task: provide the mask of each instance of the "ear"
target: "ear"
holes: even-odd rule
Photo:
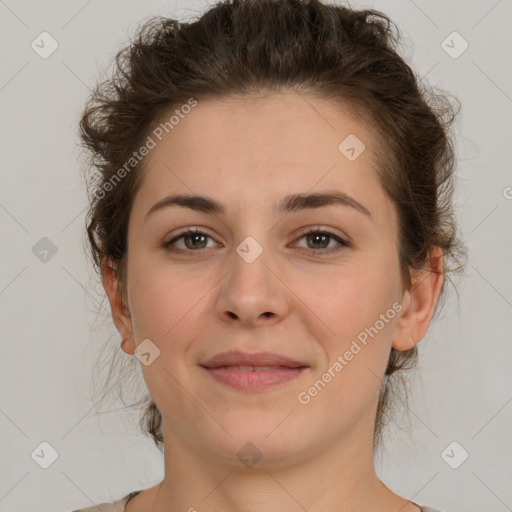
[[[405,292],[402,303],[403,308],[395,330],[392,346],[395,350],[404,351],[411,349],[424,337],[430,324],[442,287],[444,279],[443,270],[443,254],[440,247],[431,247],[423,268],[414,273],[410,290]]]
[[[133,327],[130,313],[125,303],[121,289],[121,285],[115,263],[107,259],[102,262],[102,282],[110,304],[113,321],[123,340],[121,346],[122,350],[128,354],[133,354],[136,347],[133,335]]]

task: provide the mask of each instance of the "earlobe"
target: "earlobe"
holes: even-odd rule
[[[109,260],[105,260],[102,264],[102,282],[110,304],[112,317],[114,323],[123,340],[121,344],[122,350],[131,355],[136,348],[133,337],[133,330],[130,312],[125,303],[121,289],[118,275],[115,264]]]
[[[405,292],[402,303],[403,309],[396,326],[392,347],[399,351],[410,350],[425,336],[434,313],[440,294],[444,278],[443,273],[443,258],[442,251],[439,247],[435,247],[430,250],[424,267],[415,272],[410,290]]]
[[[127,339],[123,339],[120,345],[122,351],[126,353],[126,354],[133,355],[135,351],[136,347],[133,338],[125,338]]]

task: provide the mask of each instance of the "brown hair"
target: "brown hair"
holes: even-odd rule
[[[196,100],[255,92],[268,93],[287,91],[310,94],[340,102],[365,114],[365,122],[372,124],[379,135],[377,152],[380,182],[396,206],[399,219],[399,257],[405,290],[412,285],[411,272],[422,267],[432,246],[441,247],[445,261],[444,273],[462,268],[450,269],[446,262],[464,255],[463,243],[458,239],[452,204],[453,173],[455,166],[454,150],[449,134],[457,111],[445,95],[424,84],[398,54],[399,31],[386,15],[374,10],[354,10],[348,7],[322,4],[319,0],[229,0],[216,4],[198,19],[188,23],[161,17],[152,18],[141,26],[132,41],[116,55],[113,76],[99,84],[89,99],[80,122],[81,143],[90,155],[90,168],[100,172],[88,176],[90,206],[87,217],[88,242],[96,269],[101,273],[101,264],[106,258],[116,263],[120,279],[124,283],[127,229],[132,202],[140,184],[142,162],[136,164],[113,183],[120,170],[143,143],[163,113],[187,103],[192,97]],[[415,348],[409,351],[391,351],[376,413],[374,447],[379,446],[383,427],[391,417],[388,411],[391,398],[402,378],[400,370],[411,368],[418,362]],[[162,417],[153,400],[147,394],[143,402],[145,413],[139,423],[159,448],[163,448]]]

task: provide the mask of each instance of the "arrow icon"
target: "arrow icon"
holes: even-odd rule
[[[43,441],[30,453],[31,457],[37,465],[43,469],[47,469],[58,459],[59,455],[55,449],[49,442]]]
[[[441,454],[442,459],[453,469],[457,469],[466,461],[469,456],[469,454],[460,443],[454,441],[445,448]]]
[[[38,54],[40,58],[45,59],[49,58],[58,48],[59,46],[58,42],[52,37],[52,35],[45,31],[43,31],[34,38],[30,45],[33,50]]]
[[[468,42],[461,34],[456,31],[454,31],[449,34],[446,37],[441,43],[440,45],[444,52],[453,59],[456,59],[462,55],[466,51],[469,46]]]
[[[158,347],[149,339],[145,339],[135,349],[134,353],[141,363],[148,366],[154,362],[160,355],[160,351]]]
[[[42,237],[32,248],[32,252],[42,263],[46,263],[52,259],[58,251],[57,247],[48,237]]]
[[[350,161],[356,160],[365,149],[364,143],[354,134],[349,134],[338,146],[338,150]]]
[[[253,237],[249,236],[242,240],[236,249],[236,252],[243,258],[246,263],[251,263],[257,259],[263,251],[263,249]]]
[[[238,451],[237,456],[240,461],[248,468],[252,467],[261,459],[262,455],[261,451],[252,443],[248,442]]]

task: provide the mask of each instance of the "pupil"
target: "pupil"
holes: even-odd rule
[[[190,244],[194,247],[196,247],[198,246],[193,243],[198,240],[197,239],[201,238],[205,238],[204,235],[200,234],[190,234],[186,236],[187,241],[193,240],[192,244]]]
[[[325,243],[325,240],[327,238],[329,238],[324,234],[314,234],[309,236],[313,237],[316,241],[317,238],[323,238]],[[322,246],[323,247],[325,247],[326,244],[324,243]],[[315,241],[314,243],[316,244],[317,242]],[[320,241],[319,243],[321,243]]]

